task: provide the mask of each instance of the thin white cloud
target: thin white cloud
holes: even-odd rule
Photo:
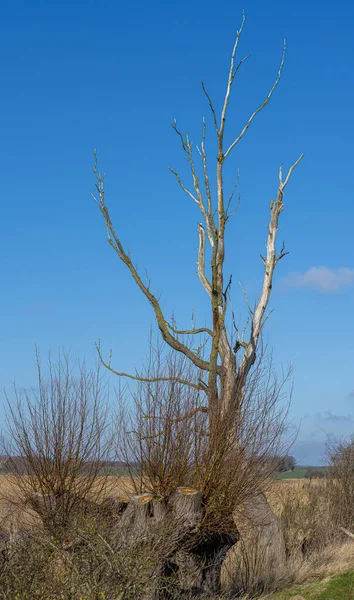
[[[282,281],[283,287],[290,288],[307,288],[326,293],[335,293],[339,291],[343,288],[354,284],[354,269],[343,267],[336,269],[332,269],[326,266],[319,266],[317,267],[312,267],[303,273],[295,272],[288,274]]]
[[[332,413],[333,412],[329,410],[325,410],[321,413],[319,412],[315,414],[315,416],[316,420],[325,422],[338,423],[344,423],[342,424],[352,423],[354,420],[354,416],[350,414],[345,415],[341,415]]]

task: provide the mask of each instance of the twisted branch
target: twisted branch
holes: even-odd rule
[[[162,381],[173,381],[192,388],[198,390],[206,391],[206,384],[200,380],[199,384],[196,384],[185,379],[173,376],[161,377],[142,377],[138,375],[134,375],[123,372],[118,372],[111,366],[110,361],[106,362],[103,358],[100,347],[99,341],[96,345],[96,349],[98,353],[99,358],[101,362],[104,366],[106,368],[116,376],[128,378],[137,381],[149,383],[154,383]],[[111,360],[111,354],[110,357]]]

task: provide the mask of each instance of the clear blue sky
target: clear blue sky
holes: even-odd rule
[[[325,434],[345,435],[353,431],[354,367],[354,203],[353,180],[354,134],[354,4],[349,1],[238,1],[123,2],[99,0],[24,1],[0,2],[1,94],[0,128],[1,134],[1,333],[0,389],[15,379],[21,387],[34,384],[33,347],[37,343],[43,352],[61,346],[92,363],[95,359],[94,341],[101,336],[103,349],[114,348],[114,366],[130,371],[145,358],[152,311],[106,243],[103,223],[89,192],[93,189],[92,150],[97,146],[102,167],[107,173],[107,199],[118,230],[141,269],[148,268],[154,290],[162,290],[162,303],[168,316],[174,312],[181,326],[188,325],[192,306],[199,322],[206,322],[207,304],[196,275],[197,225],[200,219],[196,207],[180,191],[168,169],[169,164],[184,172],[184,159],[171,125],[173,118],[199,142],[201,116],[210,116],[199,83],[203,79],[219,107],[234,36],[244,7],[247,18],[239,55],[253,51],[235,86],[229,120],[230,139],[265,96],[275,77],[285,35],[288,51],[282,80],[271,101],[230,159],[228,185],[239,167],[241,206],[229,229],[228,268],[255,298],[263,269],[258,254],[263,251],[270,198],[275,195],[279,164],[290,165],[302,151],[306,156],[287,189],[280,234],[291,254],[278,265],[271,305],[275,310],[266,330],[278,362],[295,363],[293,410],[294,424],[303,419],[295,454],[301,462],[319,462]]]

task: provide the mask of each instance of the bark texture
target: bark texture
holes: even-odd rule
[[[240,537],[240,541],[234,551],[232,558],[233,568],[239,569],[243,573],[244,583],[249,577],[248,586],[257,582],[258,591],[269,581],[276,580],[277,576],[282,570],[286,560],[286,551],[285,542],[278,518],[276,517],[263,493],[254,494],[243,504],[242,508],[235,517]]]
[[[153,563],[151,567],[151,588],[146,592],[145,600],[166,600],[176,593],[182,595],[188,593],[196,596],[208,593],[218,593],[220,589],[220,580],[221,568],[227,552],[238,540],[237,530],[222,533],[203,527],[204,510],[201,492],[193,488],[182,487],[167,501],[162,498],[157,498],[150,494],[134,495],[129,502],[124,503],[119,499],[109,499],[111,508],[116,506],[116,518],[115,535],[125,538],[130,549],[146,549],[146,554],[151,553]]]
[[[245,503],[243,513],[244,519],[239,520],[238,525],[241,537],[245,539],[256,539],[258,543],[265,552],[270,566],[281,563],[285,561],[285,547],[284,538],[280,529],[278,519],[272,510],[264,494],[260,493],[252,496],[249,501]]]

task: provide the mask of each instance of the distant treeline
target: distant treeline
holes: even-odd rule
[[[20,456],[14,456],[6,457],[0,456],[0,475],[4,475],[14,473],[21,473],[24,475],[29,472],[29,470],[24,459]],[[112,475],[125,474],[128,470],[127,464],[121,461],[106,460],[108,461],[102,461],[102,473],[112,473]],[[82,474],[89,471],[91,466],[89,462],[86,462],[81,469]],[[133,468],[131,464],[129,468]]]

